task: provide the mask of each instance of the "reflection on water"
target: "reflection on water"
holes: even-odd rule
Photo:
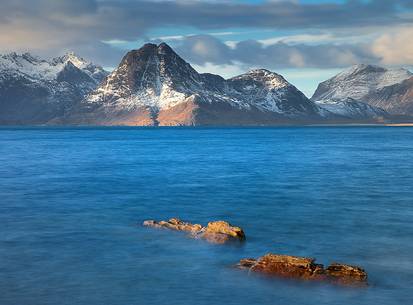
[[[325,128],[155,129],[126,128],[74,129],[55,128],[0,129],[0,222],[2,226],[0,237],[0,305],[54,304],[209,304],[409,304],[413,298],[413,203],[413,134],[411,128],[347,127]],[[240,258],[260,256],[268,252],[317,257],[319,262],[325,264],[336,261],[363,266],[368,272],[371,285],[366,289],[351,289],[322,284],[285,281],[265,278],[232,268]],[[175,217],[204,224],[211,220],[224,219],[242,227],[248,236],[244,246],[219,246],[188,238],[178,233],[141,227],[140,223],[146,219],[165,219]]]

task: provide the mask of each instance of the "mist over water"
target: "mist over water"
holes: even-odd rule
[[[8,305],[67,304],[107,305],[198,304],[304,304],[409,304],[413,298],[413,129],[392,127],[286,127],[282,128],[0,128],[0,304]],[[232,268],[239,259],[260,256],[268,252],[293,255],[316,257],[318,262],[325,264],[335,261],[362,266],[368,272],[370,286],[364,289],[336,287],[328,284],[287,281],[265,278]],[[248,239],[244,245],[212,245],[202,240],[190,239],[179,233],[142,227],[141,223],[146,219],[166,220],[172,217],[203,224],[209,221],[223,219],[243,228]]]

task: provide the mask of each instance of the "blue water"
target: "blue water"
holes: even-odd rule
[[[182,305],[249,304],[387,304],[413,304],[413,129],[390,127],[291,127],[285,128],[194,129],[186,128],[153,129],[133,128],[0,128],[0,305],[70,304],[101,305],[141,305],[164,304]],[[326,284],[303,283],[263,278],[231,267],[241,258],[260,256],[268,252],[316,257],[321,264],[338,261],[362,266],[368,271],[370,286],[366,289],[336,287]],[[244,246],[212,245],[174,232],[145,228],[140,225],[144,219],[165,219],[176,217],[204,224],[211,220],[223,219],[244,228],[248,239]]]

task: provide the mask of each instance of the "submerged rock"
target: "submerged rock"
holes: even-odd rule
[[[330,279],[334,280],[339,283],[344,284],[350,284],[359,282],[360,283],[367,283],[367,274],[364,269],[357,266],[347,265],[345,264],[333,263],[327,267],[326,272]]]
[[[157,222],[153,220],[150,220],[144,221],[143,225],[158,228],[167,228],[173,230],[191,232],[196,233],[200,231],[203,227],[199,224],[193,224],[185,222],[182,221],[176,218],[171,218],[170,220],[166,221],[161,221]]]
[[[247,269],[251,271],[273,276],[303,280],[311,280],[326,281],[334,283],[349,285],[367,285],[367,273],[359,267],[334,263],[325,269],[323,265],[315,263],[315,259],[311,258],[285,255],[281,255],[269,253],[257,259],[249,258],[241,260],[237,266],[242,269]]]
[[[245,259],[240,261],[239,266],[243,268],[247,268],[252,271],[286,278],[311,279],[322,279],[324,276],[324,271],[323,266],[315,263],[315,259],[311,258],[284,255],[272,254],[271,253],[263,256],[256,260],[252,259]]]
[[[165,228],[178,231],[182,231],[189,232],[191,237],[198,238],[202,238],[212,243],[221,244],[226,243],[232,241],[245,241],[245,234],[241,228],[230,225],[228,222],[223,221],[219,221],[209,222],[206,228],[199,224],[194,224],[186,222],[176,218],[173,218],[167,221],[160,221],[148,220],[144,221],[143,225],[156,228]]]

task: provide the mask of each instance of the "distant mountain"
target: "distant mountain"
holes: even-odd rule
[[[70,53],[53,59],[49,61],[35,57],[28,53],[20,55],[13,53],[0,56],[0,124],[4,125],[11,124],[17,125],[22,124],[46,124],[52,119],[62,115],[75,104],[79,102],[100,83],[107,74],[102,68],[86,61]]]
[[[338,121],[375,121],[379,122],[387,119],[391,116],[386,111],[380,108],[369,105],[351,98],[345,98],[341,99],[334,98],[330,99],[318,101],[314,102],[320,107],[322,116],[326,117],[328,119]]]
[[[364,102],[372,106],[380,108],[392,114],[405,115],[413,115],[413,74],[409,71],[405,69],[388,69],[376,66],[368,65],[356,65],[326,81],[320,83],[312,98],[313,101],[343,100],[350,98],[360,102]]]
[[[321,120],[318,107],[302,93],[278,74],[265,70],[254,70],[242,75],[226,80],[215,74],[200,74],[181,58],[167,45],[163,43],[159,45],[147,44],[138,50],[129,51],[120,64],[102,83],[97,89],[92,92],[78,105],[71,110],[61,121],[66,124],[139,125],[264,125],[297,121]]]

